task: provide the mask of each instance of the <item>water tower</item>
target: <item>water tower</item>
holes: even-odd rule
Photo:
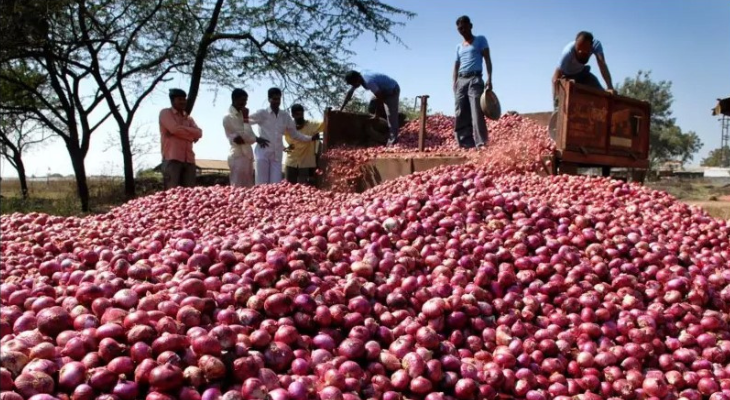
[[[721,167],[730,167],[730,97],[722,99],[718,99],[718,104],[712,110],[712,116],[720,116],[719,120],[721,124],[721,146],[722,158]]]

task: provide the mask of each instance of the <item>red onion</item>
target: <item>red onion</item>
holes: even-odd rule
[[[21,374],[14,380],[15,391],[25,398],[29,398],[37,394],[51,394],[54,390],[54,382],[51,376],[42,372],[36,371]]]
[[[28,357],[24,354],[20,352],[16,351],[10,351],[4,350],[0,352],[0,359],[2,367],[7,369],[14,377],[20,374],[22,370],[29,361]]]
[[[37,320],[38,326],[38,330],[42,333],[49,336],[54,336],[63,331],[71,328],[73,324],[73,321],[71,317],[65,309],[59,306],[56,306],[47,308],[38,313]]]
[[[81,384],[76,387],[73,390],[72,396],[72,400],[91,400],[95,398],[94,389],[90,386],[86,384]]]
[[[137,398],[139,392],[137,384],[135,382],[122,379],[114,386],[112,393],[116,396],[121,400],[132,400]]]
[[[97,369],[90,371],[90,375],[88,383],[91,387],[98,391],[104,392],[109,391],[114,387],[117,382],[117,376],[109,370],[102,368],[97,368]]]
[[[207,380],[211,381],[223,378],[226,373],[226,368],[221,360],[213,356],[205,355],[200,358],[198,362],[198,366],[202,371],[204,375]]]
[[[155,388],[157,390],[164,392],[171,392],[178,389],[182,386],[184,379],[183,372],[180,368],[170,364],[162,364],[150,370],[148,381],[150,386]]]
[[[417,121],[402,129],[402,143],[388,149],[328,147],[324,176],[334,192],[280,184],[251,188],[211,187],[179,188],[136,199],[105,214],[67,218],[35,213],[2,216],[0,336],[0,390],[12,389],[20,375],[40,372],[55,378],[53,391],[35,396],[114,399],[139,398],[231,399],[266,398],[301,400],[313,397],[349,400],[360,398],[450,400],[496,398],[499,393],[526,399],[662,398],[719,399],[729,387],[730,338],[727,317],[730,225],[661,192],[611,179],[562,175],[540,177],[540,158],[554,149],[545,129],[515,114],[490,122],[490,143],[483,151],[458,149],[453,134],[453,118],[438,115],[427,118],[427,150],[416,154]],[[434,154],[458,155],[468,161],[466,165],[444,166],[389,181],[361,193],[351,193],[369,158],[403,158],[418,170]]]
[[[86,375],[87,369],[81,362],[71,362],[62,366],[59,372],[58,385],[60,389],[71,390],[75,388],[86,381]]]

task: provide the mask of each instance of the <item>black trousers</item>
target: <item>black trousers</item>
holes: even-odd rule
[[[301,180],[306,184],[315,186],[315,178],[316,168],[301,168],[286,166],[285,171],[285,177],[288,182],[292,184],[297,184]]]

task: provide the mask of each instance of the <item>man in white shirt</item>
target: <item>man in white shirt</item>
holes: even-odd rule
[[[280,183],[282,179],[284,144],[283,139],[287,130],[290,137],[295,141],[305,142],[318,140],[318,136],[309,137],[299,132],[292,117],[285,111],[280,110],[282,94],[280,88],[270,88],[268,92],[269,108],[258,111],[248,117],[248,121],[259,126],[259,137],[268,141],[269,145],[265,147],[260,145],[256,146],[254,151],[255,165],[255,184]]]
[[[256,137],[251,126],[244,118],[244,113],[248,115],[248,110],[246,107],[248,96],[246,92],[242,89],[237,88],[233,90],[231,97],[232,101],[228,114],[223,119],[223,125],[226,136],[230,144],[230,149],[228,158],[228,162],[230,171],[230,182],[231,186],[242,187],[252,187],[254,183],[253,151],[251,146],[254,142],[263,147],[267,147],[269,143],[266,139]]]

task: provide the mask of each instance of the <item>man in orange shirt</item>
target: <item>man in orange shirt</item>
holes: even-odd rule
[[[163,182],[165,190],[178,186],[187,187],[194,187],[196,175],[195,156],[193,149],[193,143],[197,142],[202,136],[202,131],[185,111],[187,101],[185,92],[180,89],[170,89],[169,96],[172,107],[164,109],[160,112],[159,119],[161,137]]]

